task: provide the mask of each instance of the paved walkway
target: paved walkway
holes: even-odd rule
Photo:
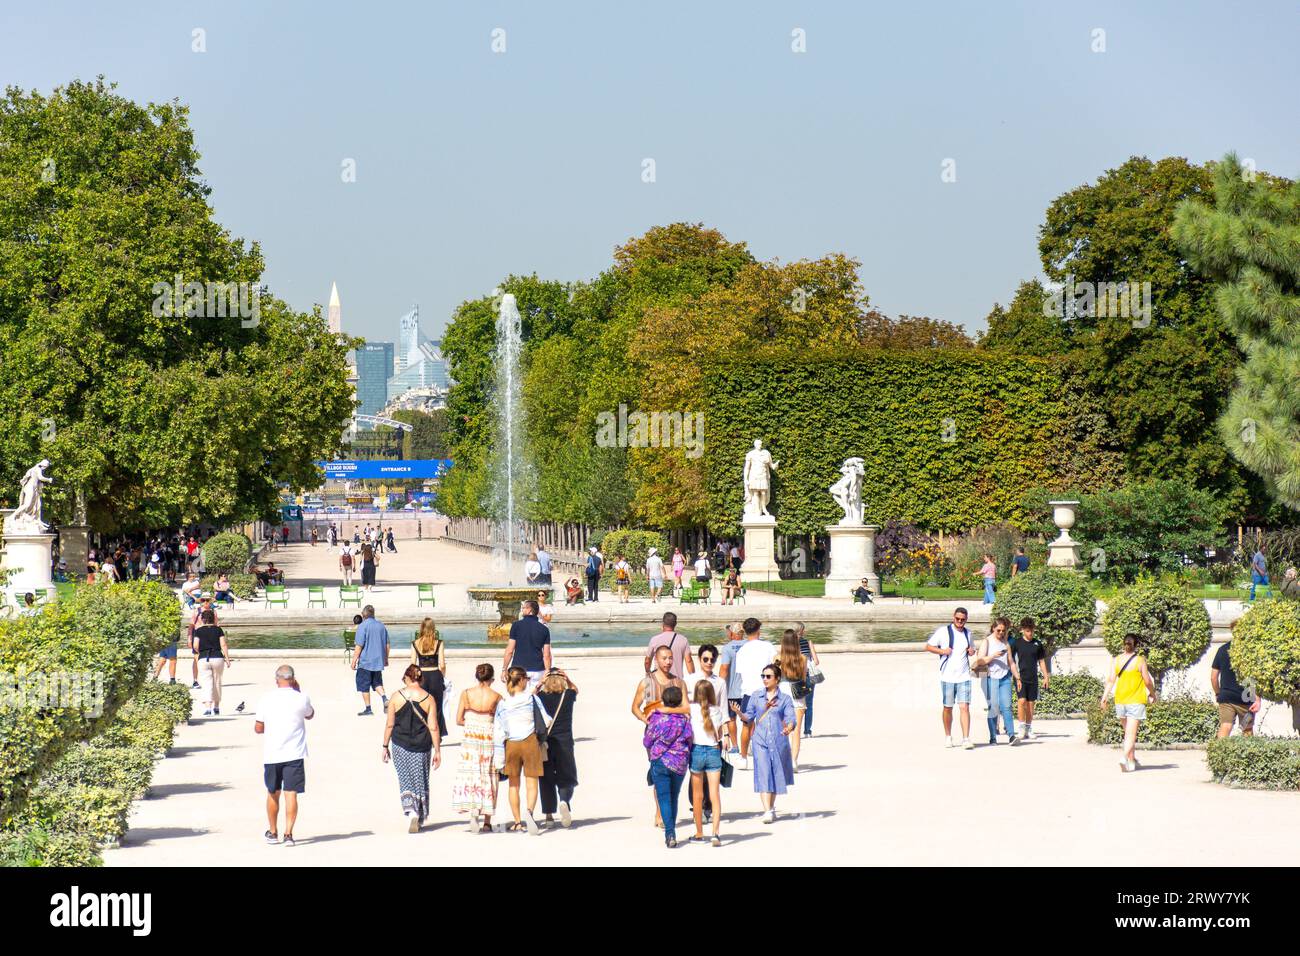
[[[1014,748],[947,749],[942,747],[933,659],[914,654],[836,654],[816,699],[816,737],[804,742],[801,771],[775,826],[761,824],[749,774],[738,771],[734,788],[724,792],[724,849],[688,845],[670,853],[651,824],[652,806],[638,724],[627,711],[640,668],[638,657],[561,657],[581,691],[575,722],[580,779],[573,830],[545,831],[540,838],[514,834],[471,835],[449,807],[459,734],[454,730],[433,783],[431,825],[417,836],[405,833],[394,769],[379,762],[382,717],[360,718],[350,670],[338,659],[294,662],[318,713],[309,726],[308,782],[294,849],[265,846],[260,740],[252,731],[255,702],[271,685],[274,660],[242,659],[229,672],[223,717],[196,720],[179,730],[176,745],[154,774],[153,797],[137,803],[123,847],[106,853],[107,865],[369,865],[397,859],[434,866],[597,864],[641,865],[920,864],[970,867],[972,878],[992,866],[1057,865],[1133,866],[1156,865],[1291,865],[1300,854],[1300,795],[1230,790],[1209,782],[1202,751],[1149,752],[1139,773],[1120,774],[1117,750],[1089,746],[1083,721],[1039,721],[1039,739]],[[1098,650],[1072,649],[1058,658],[1059,666],[1101,668],[1105,658]],[[456,688],[466,687],[475,661],[456,658],[449,665]],[[1289,732],[1288,709],[1274,705],[1266,718],[1272,733]],[[971,707],[978,742],[984,714],[981,700]],[[1205,684],[1208,659],[1192,670],[1189,679]]]

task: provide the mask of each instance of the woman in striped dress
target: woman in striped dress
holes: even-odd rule
[[[452,804],[455,811],[469,814],[471,832],[491,832],[491,817],[495,808],[499,769],[494,764],[494,733],[496,708],[502,697],[490,687],[495,676],[492,664],[482,663],[475,670],[477,686],[466,690],[460,695],[456,718],[457,725],[464,728],[460,748],[460,759],[452,791]]]

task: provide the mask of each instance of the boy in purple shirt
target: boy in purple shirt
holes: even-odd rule
[[[665,843],[668,848],[676,848],[675,828],[680,790],[688,768],[693,734],[688,715],[655,710],[648,719],[643,739],[650,762],[648,780],[655,789],[665,832]],[[682,692],[678,686],[668,686],[662,692],[662,704],[670,709],[682,706]]]

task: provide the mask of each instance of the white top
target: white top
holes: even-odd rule
[[[775,650],[771,642],[761,639],[745,640],[744,645],[737,650],[735,657],[735,669],[740,678],[742,694],[747,696],[763,688],[761,675],[763,670],[773,662]]]
[[[1010,672],[1005,657],[1003,659],[990,661],[988,668],[990,678],[1000,680]],[[994,657],[1008,651],[1008,644],[1000,640],[995,636],[991,634],[987,637],[988,645],[987,657]]]
[[[972,646],[969,629],[959,630],[953,625],[952,655],[940,658],[940,678],[942,682],[958,683],[971,680],[970,664],[967,649]],[[936,629],[927,642],[929,646],[944,648],[948,646],[948,625],[943,625]]]
[[[554,612],[554,606],[548,603],[544,603],[539,605],[538,617],[545,621],[550,621]]]
[[[258,704],[255,720],[264,724],[264,763],[271,764],[303,759],[308,755],[305,725],[305,720],[314,713],[309,696],[290,687],[278,687],[262,697]]]
[[[713,687],[718,708],[722,711],[724,720],[727,716],[727,682],[716,673],[707,678]],[[683,679],[687,687],[687,701],[693,701],[696,686],[700,680],[707,679],[701,670],[696,672],[683,675]]]
[[[698,558],[694,564],[695,572],[697,577],[703,577],[708,575],[710,571],[710,565],[707,558]]]
[[[716,734],[712,735],[707,732],[703,722],[703,707],[693,702],[690,705],[694,745],[716,746],[719,742]],[[720,734],[725,726],[726,710],[720,706],[710,707],[710,717],[716,732]]]
[[[506,694],[498,704],[495,717],[499,736],[511,741],[522,741],[535,733],[536,726],[533,714],[534,696],[530,688],[513,695]],[[536,704],[542,712],[544,720],[549,721],[550,716],[541,705],[539,700]]]
[[[524,569],[526,577],[537,577],[541,572],[541,566],[539,561],[530,559],[525,562]]]
[[[664,561],[657,555],[651,555],[646,560],[646,568],[647,576],[651,578],[662,578],[664,573]]]

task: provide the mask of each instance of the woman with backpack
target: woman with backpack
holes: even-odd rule
[[[342,575],[342,582],[344,586],[352,586],[354,566],[354,558],[352,546],[345,542],[340,549],[339,565]]]
[[[408,820],[408,833],[418,832],[429,813],[429,770],[439,768],[441,735],[431,720],[435,704],[432,696],[421,688],[421,671],[417,664],[408,666],[403,675],[403,687],[389,699],[381,756],[384,763],[392,761],[397,773],[403,812]]]
[[[1144,656],[1140,656],[1138,651],[1139,637],[1131,634],[1123,638],[1123,652],[1115,656],[1101,700],[1103,708],[1113,691],[1116,715],[1124,724],[1124,758],[1120,763],[1122,772],[1133,772],[1138,768],[1135,751],[1140,722],[1146,719],[1146,704],[1155,698],[1155,685]]]
[[[800,649],[797,631],[787,628],[782,635],[780,648],[774,660],[782,677],[779,684],[779,690],[791,698],[795,712],[795,727],[789,738],[793,772],[798,772],[798,762],[801,740],[800,733],[802,727],[807,698],[810,688],[807,682],[807,661]]]

